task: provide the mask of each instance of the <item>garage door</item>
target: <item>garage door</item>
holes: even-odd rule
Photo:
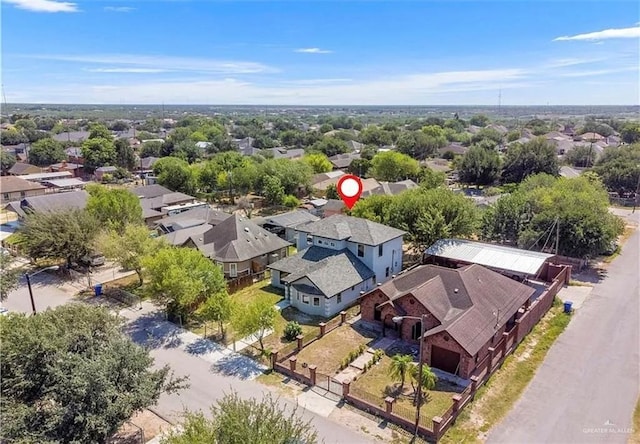
[[[458,370],[458,366],[460,361],[460,354],[456,352],[439,347],[434,345],[431,351],[431,366],[436,368],[453,374],[457,374]]]

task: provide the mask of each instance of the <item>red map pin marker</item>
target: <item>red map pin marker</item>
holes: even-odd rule
[[[346,206],[351,210],[360,197],[363,190],[363,186],[360,178],[354,175],[349,174],[347,175],[343,175],[339,180],[337,184],[337,191]]]

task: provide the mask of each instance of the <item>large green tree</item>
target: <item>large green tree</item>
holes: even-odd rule
[[[593,170],[602,178],[605,185],[610,191],[622,193],[636,191],[637,187],[640,182],[640,143],[631,145],[605,149],[604,155],[598,160]]]
[[[630,144],[640,142],[640,122],[627,122],[622,128],[620,132],[622,139],[625,143]]]
[[[414,131],[404,132],[400,134],[397,140],[396,145],[398,151],[415,159],[421,160],[433,155],[448,142],[442,133],[442,129],[438,126],[439,131],[435,131],[433,126],[427,126],[421,131]]]
[[[622,221],[608,211],[608,196],[602,184],[589,176],[570,179],[553,177],[546,175],[537,175],[526,179],[515,192],[502,198],[483,215],[483,225],[482,234],[485,239],[494,240],[516,244],[522,248],[553,251],[557,242],[558,254],[575,257],[586,258],[593,257],[607,250],[622,232],[624,227]]]
[[[12,154],[3,150],[0,150],[0,160],[1,172],[3,175],[7,174],[8,170],[11,169],[16,162],[17,161],[16,156]]]
[[[480,185],[488,185],[493,183],[499,178],[501,170],[501,160],[498,153],[492,149],[487,149],[481,146],[474,145],[465,154],[458,165],[458,171],[461,182],[469,184]]]
[[[375,155],[371,162],[371,168],[370,172],[374,178],[383,181],[393,182],[417,177],[419,173],[420,169],[418,161],[404,154],[393,151],[381,152]]]
[[[8,253],[0,252],[0,301],[5,300],[10,292],[17,288],[19,281],[19,277],[22,271],[19,267],[13,267],[13,258]]]
[[[282,409],[277,400],[268,395],[260,401],[254,398],[248,399],[241,399],[235,392],[226,395],[211,407],[210,415],[200,412],[187,412],[180,427],[169,432],[162,440],[161,444],[203,444],[207,443],[242,444],[291,444],[296,443],[313,444],[317,443],[317,435],[309,421],[305,421],[298,416],[295,408],[289,412]]]
[[[140,199],[128,190],[116,188],[112,189],[96,184],[93,184],[87,187],[89,194],[86,210],[108,228],[120,231],[128,224],[141,224],[143,221]]]
[[[46,166],[63,161],[67,157],[63,146],[63,144],[51,138],[43,138],[32,144],[28,152],[30,163],[37,166]]]
[[[331,171],[333,168],[332,164],[327,157],[327,156],[321,153],[309,153],[302,158],[302,162],[306,163],[310,167],[314,173],[323,173]]]
[[[373,196],[360,200],[353,208],[352,215],[388,225],[408,232],[407,239],[412,243],[416,250],[421,251],[439,239],[450,237],[467,237],[474,233],[478,221],[477,208],[473,202],[460,193],[456,193],[444,187],[430,189],[422,188],[406,191],[395,196]]]
[[[280,205],[283,203],[285,195],[284,188],[281,183],[280,179],[276,177],[269,176],[264,178],[263,184],[263,188],[262,192],[266,200],[269,205]]]
[[[502,175],[505,182],[510,183],[521,183],[526,177],[540,173],[544,173],[556,176],[559,172],[559,165],[555,147],[552,143],[541,137],[540,137],[523,144],[512,144],[507,151]]]
[[[99,249],[105,256],[118,262],[123,269],[135,271],[139,279],[140,286],[143,284],[143,260],[159,251],[164,246],[162,240],[151,237],[149,229],[143,225],[139,225],[127,224],[123,230],[103,232],[98,238],[97,243]]]
[[[133,149],[129,143],[127,139],[117,139],[114,144],[115,149],[116,153],[115,162],[115,166],[123,168],[127,170],[132,170],[136,165],[136,157]]]
[[[349,148],[345,141],[338,138],[332,137],[325,137],[315,143],[310,147],[310,151],[323,153],[328,157],[334,156],[334,155],[348,152]]]
[[[222,291],[226,286],[222,270],[196,249],[186,248],[167,247],[160,250],[155,254],[144,258],[142,264],[145,274],[148,278],[148,291],[152,298],[161,304],[166,305],[169,312],[182,315],[187,315],[192,313],[209,297]]]
[[[69,266],[84,256],[93,252],[96,238],[101,228],[100,222],[91,214],[84,210],[71,210],[48,212],[43,212],[28,214],[18,232],[17,242],[24,250],[27,256],[34,260],[46,258],[51,259],[66,259]]]
[[[264,352],[264,337],[274,328],[277,311],[272,301],[268,297],[260,296],[243,306],[238,306],[232,318],[232,324],[235,332],[241,337],[253,335],[257,338],[260,346],[260,350]]]
[[[16,442],[37,443],[103,443],[135,413],[156,403],[162,392],[172,392],[184,386],[183,381],[173,379],[167,366],[155,370],[149,352],[137,345],[122,332],[123,320],[105,308],[78,304],[68,304],[30,317],[14,314],[0,318],[0,336],[2,340],[2,353],[0,357],[2,407],[0,414],[3,438]]]
[[[117,155],[116,149],[112,138],[95,137],[97,138],[90,138],[83,142],[82,147],[82,153],[84,160],[84,168],[92,171],[103,166],[114,166]]]
[[[195,193],[197,186],[197,177],[193,168],[184,160],[174,157],[166,157],[158,160],[153,166],[153,172],[157,177],[158,183],[174,191],[189,194]]]

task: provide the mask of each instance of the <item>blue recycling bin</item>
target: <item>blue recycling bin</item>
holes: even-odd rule
[[[572,311],[572,301],[565,301],[564,304],[564,313],[570,314]]]
[[[94,286],[95,296],[100,296],[102,293],[102,285],[103,284],[99,283]]]

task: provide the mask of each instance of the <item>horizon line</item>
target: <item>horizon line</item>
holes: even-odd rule
[[[640,107],[640,103],[636,104],[573,104],[537,104],[519,105],[473,104],[449,104],[445,105],[427,104],[418,105],[402,104],[389,105],[383,104],[370,104],[366,105],[350,104],[327,104],[323,105],[303,104],[207,104],[181,103],[172,104],[162,103],[133,103],[129,104],[115,103],[67,103],[45,102],[5,102],[4,106],[15,105],[82,106],[121,106],[125,107],[136,106],[198,106],[225,107],[237,107],[241,106],[262,107],[348,107],[411,107],[490,107],[498,109],[521,107],[547,107],[547,108],[567,106],[578,107]]]

